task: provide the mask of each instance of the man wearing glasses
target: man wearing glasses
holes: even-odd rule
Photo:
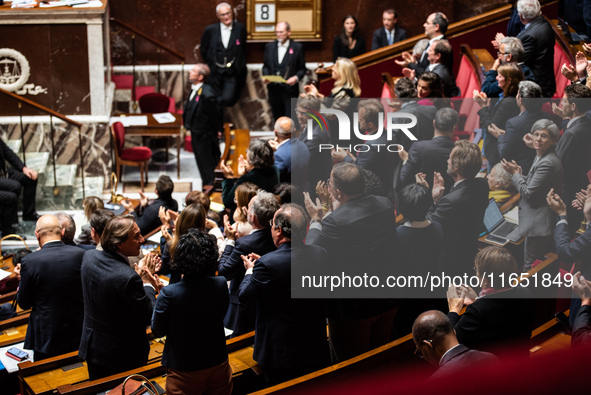
[[[450,322],[443,312],[436,310],[430,310],[419,315],[413,324],[412,331],[413,340],[416,346],[415,355],[424,359],[433,366],[437,367],[437,371],[431,376],[431,379],[443,377],[458,371],[478,365],[487,365],[499,362],[498,358],[489,353],[470,349],[458,342],[455,332]]]
[[[498,82],[496,79],[498,66],[512,62],[517,63],[520,67],[526,80],[535,82],[535,78],[530,68],[523,62],[524,49],[520,39],[513,37],[506,37],[501,40],[497,53],[497,57],[491,69],[486,74],[486,78],[482,85],[481,90],[483,92],[490,98],[497,98],[504,91],[498,86]]]

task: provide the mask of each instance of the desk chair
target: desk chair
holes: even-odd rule
[[[116,172],[117,179],[121,180],[121,165],[137,166],[140,170],[140,188],[143,193],[144,190],[144,182],[148,183],[148,169],[147,165],[152,156],[152,151],[147,147],[142,146],[133,148],[123,149],[125,141],[125,128],[121,122],[114,122],[111,127],[111,133],[113,141]],[[145,182],[144,179],[144,173],[145,175]]]
[[[170,108],[174,109],[174,105],[172,103],[173,99],[165,95],[160,93],[153,92],[145,94],[139,98],[138,102],[139,102],[140,111],[143,113],[154,113],[173,112]],[[168,142],[168,137],[165,137],[166,145],[166,161],[168,162],[169,158],[168,153],[169,146]],[[145,144],[144,138],[142,138],[143,143]]]

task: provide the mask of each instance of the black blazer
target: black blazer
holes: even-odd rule
[[[306,190],[314,191],[318,180],[324,181],[330,176],[330,172],[332,168],[332,162],[330,150],[324,150],[320,151],[320,144],[329,144],[331,139],[329,131],[325,129],[321,129],[318,125],[313,124],[312,131],[312,138],[309,140],[306,125],[302,126],[303,130],[298,138],[298,140],[304,143],[308,149],[309,153],[308,182]]]
[[[224,206],[229,209],[234,210],[236,207],[236,203],[234,203],[235,191],[239,185],[246,182],[250,182],[271,193],[273,189],[279,182],[279,171],[274,165],[270,168],[263,169],[255,168],[237,179],[224,179],[222,182],[222,198]]]
[[[440,78],[443,86],[444,96],[449,98],[454,97],[460,96],[460,90],[456,84],[455,78],[451,69],[447,66],[443,64],[438,64],[433,68],[433,72],[437,74]]]
[[[191,93],[189,93],[183,114],[183,122],[186,129],[191,131],[192,138],[198,138],[204,134],[208,134],[217,136],[217,131],[220,130],[220,118],[217,103],[216,95],[213,88],[209,84],[205,83],[201,86],[201,95],[196,94],[191,100]]]
[[[431,221],[439,222],[442,226],[444,238],[444,243],[441,263],[443,271],[447,274],[473,274],[474,259],[478,250],[478,238],[484,227],[483,223],[484,215],[488,202],[488,182],[482,178],[465,179],[458,185],[450,189],[448,193],[441,198],[437,205],[432,206],[428,216]]]
[[[339,57],[350,58],[366,53],[366,46],[364,37],[360,35],[356,39],[355,46],[351,49],[348,45],[344,43],[340,35],[335,37],[333,44],[333,62],[335,62]]]
[[[77,350],[80,342],[84,312],[80,274],[80,270],[85,250],[67,245],[60,241],[45,243],[41,249],[23,258],[21,266],[21,278],[17,300],[22,309],[32,308],[25,340],[25,348],[51,355],[57,355]]]
[[[375,30],[373,34],[372,45],[372,50],[375,50],[379,48],[384,47],[389,45],[385,29],[382,27],[379,29]],[[395,43],[406,39],[407,38],[405,30],[397,26],[395,28],[393,43]]]
[[[367,151],[361,152],[358,153],[356,163],[359,167],[373,172],[382,181],[384,193],[387,195],[393,186],[391,180],[393,179],[395,162],[399,161],[399,155],[395,152],[391,152],[384,148],[392,142],[387,139],[387,133],[383,132],[379,138],[374,140],[366,140],[366,144],[370,145],[372,144],[379,145],[383,148],[378,151],[375,147]],[[344,160],[348,162],[354,162],[348,155]]]
[[[142,235],[145,235],[154,230],[160,227],[162,223],[158,215],[161,206],[174,211],[178,211],[178,204],[176,200],[172,198],[168,200],[158,198],[143,209],[140,204],[132,214],[133,215]]]
[[[450,375],[456,374],[461,371],[466,371],[467,369],[471,369],[476,365],[489,365],[500,361],[492,354],[485,352],[470,349],[460,343],[459,345],[445,353],[440,362],[438,370],[429,379],[436,379]]]
[[[480,298],[466,307],[466,311],[461,317],[456,313],[448,313],[448,317],[454,327],[459,342],[470,348],[494,353],[501,349],[512,346],[523,354],[528,352],[528,342],[530,338],[534,317],[534,308],[529,289],[518,287],[488,295]]]
[[[82,265],[81,273],[84,302],[84,319],[82,336],[78,355],[85,360],[100,366],[118,369],[124,371],[145,365],[148,361],[149,343],[146,334],[146,328],[150,323],[155,302],[155,292],[153,288],[144,286],[141,278],[122,256],[104,251],[90,250],[85,253]]]
[[[415,183],[415,175],[420,172],[426,173],[430,189],[433,185],[432,178],[434,172],[440,172],[444,179],[447,192],[453,187],[453,180],[447,173],[447,161],[454,147],[454,143],[448,137],[438,136],[428,140],[415,142],[410,149],[408,162],[403,165],[401,173],[401,189],[410,184]]]
[[[565,129],[564,133],[556,146],[556,153],[562,161],[564,173],[564,184],[565,202],[571,202],[575,197],[576,192],[586,188],[589,183],[587,176],[587,172],[591,169],[591,137],[591,120],[584,115],[573,122],[569,128]]]
[[[162,365],[168,368],[187,372],[205,369],[219,365],[228,359],[223,322],[229,303],[226,281],[224,277],[191,276],[186,274],[180,282],[164,287],[159,294],[152,319],[152,331],[156,337],[167,336],[162,359]]]
[[[503,158],[509,161],[515,160],[518,165],[522,167],[522,172],[525,177],[528,174],[536,155],[536,151],[528,147],[523,141],[523,136],[531,131],[531,128],[536,121],[542,119],[547,118],[547,113],[540,111],[533,111],[525,110],[524,112],[507,120],[505,124],[505,134],[498,137],[498,151],[501,160]]]
[[[409,130],[419,141],[424,140],[431,140],[434,136],[434,130],[433,121],[438,110],[435,106],[418,104],[416,99],[408,99],[411,101],[406,101],[407,99],[402,99],[403,101],[401,112],[412,114],[417,117],[417,124],[413,128],[409,128]],[[410,147],[414,142],[405,138],[401,142],[407,152],[410,148]]]
[[[507,120],[518,115],[520,111],[514,97],[507,97],[496,101],[492,100],[490,106],[482,107],[478,113],[480,116],[480,125],[485,135],[483,146],[483,150],[488,162],[493,166],[499,162],[501,158],[499,154],[497,138],[496,138],[488,133],[488,127],[493,123],[499,128],[504,130]]]
[[[328,346],[326,339],[326,322],[322,304],[312,299],[291,299],[291,265],[302,265],[314,268],[325,264],[327,257],[326,251],[316,246],[298,246],[292,249],[291,243],[285,243],[280,245],[276,251],[270,252],[256,261],[252,275],[246,275],[240,287],[239,300],[244,303],[252,303],[256,301],[257,306],[255,340],[253,357],[264,369],[268,367],[285,370],[298,369],[303,366],[309,371],[315,370],[325,365],[329,361]]]
[[[578,266],[586,279],[591,278],[591,229],[589,224],[584,233],[573,240],[570,235],[568,227],[564,222],[556,225],[554,232],[554,239],[558,256],[561,262],[572,263],[581,260],[581,264]]]
[[[229,74],[240,73],[246,73],[246,27],[241,23],[237,22],[233,22],[232,30],[228,44],[228,48],[224,48],[221,39],[221,29],[219,22],[207,26],[202,36],[200,49],[201,55],[210,68],[213,75],[217,70],[216,62],[222,64],[225,56],[228,62],[235,58],[232,68],[224,69],[220,69]]]
[[[521,41],[525,51],[523,61],[533,72],[536,81],[541,87],[545,97],[552,97],[556,90],[556,79],[554,73],[554,52],[555,38],[553,30],[549,23],[542,15],[531,21],[528,27],[523,29],[517,36]]]
[[[253,330],[255,319],[254,305],[248,306],[240,303],[238,296],[240,285],[244,277],[246,271],[240,255],[247,255],[253,252],[261,256],[277,249],[272,238],[270,228],[265,228],[240,238],[235,242],[235,246],[227,244],[222,255],[218,268],[218,274],[231,281],[229,290],[230,294],[230,305],[224,321],[225,326],[235,332],[235,335],[243,334]]]
[[[5,143],[1,138],[0,141],[0,175],[6,173],[6,160],[14,169],[22,172],[24,165],[20,159]]]
[[[396,243],[396,222],[393,205],[388,198],[370,195],[363,195],[347,202],[339,207],[322,221],[322,230],[311,227],[307,235],[306,244],[323,247],[327,252],[329,257],[327,265],[332,274],[339,275],[344,272],[351,276],[372,272],[377,274],[381,270],[389,270],[397,261],[391,259]],[[393,308],[386,301],[373,299],[349,299],[345,300],[331,301],[327,313],[330,318],[355,320],[367,318],[380,314]],[[360,295],[366,295],[366,290],[361,290]],[[378,294],[384,295],[376,289]]]
[[[572,339],[571,341],[573,345],[580,346],[587,346],[591,344],[591,306],[586,305],[580,307],[574,321],[573,328]]]
[[[298,81],[302,81],[306,73],[305,58],[304,50],[302,44],[290,39],[289,47],[281,63],[278,62],[278,49],[277,47],[278,41],[276,40],[266,44],[264,52],[263,75],[276,75],[281,76],[286,80],[293,76],[298,76]],[[272,83],[267,86],[271,89],[278,87],[284,88],[292,97],[296,97],[299,92],[299,84],[295,84],[291,86],[284,84]]]

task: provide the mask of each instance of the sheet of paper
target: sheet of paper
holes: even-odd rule
[[[7,356],[6,351],[12,347],[17,347],[17,348],[26,352],[29,354],[29,358],[21,362],[27,361],[34,360],[34,353],[32,350],[24,349],[24,342],[19,342],[21,343],[14,344],[4,347],[0,348],[0,361],[5,367],[8,373],[12,373],[18,371],[18,365],[20,362]]]
[[[97,0],[96,1],[92,0],[94,1],[90,1],[87,3],[86,4],[74,5],[73,8],[99,8],[103,5],[101,1]]]
[[[162,232],[160,231],[150,236],[147,240],[149,241],[157,244],[158,245],[160,244],[160,240],[162,236]]]
[[[174,122],[176,118],[175,119],[174,115],[169,112],[164,112],[166,113],[156,113],[152,114],[152,115],[157,122],[161,124]]]
[[[11,272],[9,272],[5,270],[0,269],[0,281],[6,278],[11,275]]]
[[[125,127],[134,126],[144,126],[148,125],[148,118],[145,114],[140,116],[134,116],[116,117],[112,118],[113,122],[121,122]]]
[[[214,211],[220,212],[224,210],[225,208],[226,207],[222,204],[218,203],[212,201],[210,204],[210,209]]]
[[[264,79],[266,79],[271,82],[282,83],[286,83],[286,81],[283,77],[274,75],[265,75],[261,77]]]
[[[508,212],[504,214],[504,217],[511,222],[518,224],[518,206],[516,205],[513,209]]]

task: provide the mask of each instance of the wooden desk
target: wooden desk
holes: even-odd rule
[[[177,140],[177,178],[180,178],[180,154],[182,135],[181,129],[182,123],[182,114],[172,114],[175,118],[175,122],[160,124],[155,120],[152,114],[146,113],[142,114],[122,114],[121,117],[130,116],[140,116],[144,115],[147,116],[148,124],[140,126],[129,126],[125,127],[126,136],[167,137],[172,137],[176,136]]]

